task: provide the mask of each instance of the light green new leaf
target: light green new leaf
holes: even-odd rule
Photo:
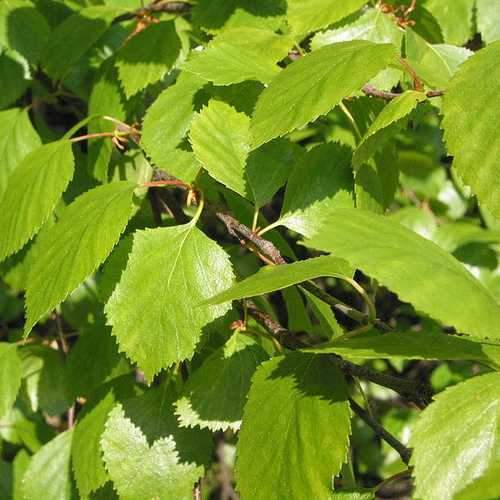
[[[25,326],[25,335],[28,335],[35,323],[44,315],[58,305],[106,259],[125,228],[132,213],[132,198],[135,184],[123,180],[95,188],[78,197],[63,213],[59,221],[42,236],[36,244],[36,257],[29,273],[26,294],[26,304],[27,318]]]
[[[424,93],[413,91],[408,91],[403,93],[384,107],[365,133],[353,155],[353,164],[357,169],[365,162],[372,157],[374,153],[385,145],[386,141],[392,138],[404,119],[415,109],[419,102],[425,101],[426,97]]]
[[[6,413],[10,410],[15,402],[21,383],[22,368],[21,367],[21,361],[17,353],[17,348],[15,344],[10,344],[3,342],[0,345],[0,418],[4,417]]]
[[[355,12],[368,2],[364,0],[288,0],[288,5],[287,20],[293,31],[298,35],[304,34],[324,28],[341,20],[350,14]]]
[[[312,239],[306,242],[307,246],[332,253],[344,259],[398,294],[402,300],[412,303],[415,308],[448,325],[452,325],[461,332],[480,337],[500,338],[498,323],[500,316],[500,307],[486,288],[457,260],[435,244],[388,218],[358,209],[336,209],[329,212],[327,219]],[[467,307],[463,307],[466,300]]]
[[[257,80],[268,84],[280,70],[276,63],[287,55],[289,50],[293,45],[293,41],[290,37],[276,35],[272,31],[247,27],[249,28],[237,28],[226,30],[209,43],[206,49],[199,53],[193,53],[192,58],[182,67],[187,71],[193,73],[206,80],[212,82],[216,85],[227,85],[242,82],[246,80]]]
[[[218,304],[230,301],[261,295],[283,289],[296,284],[323,276],[346,278],[353,274],[346,261],[332,256],[322,256],[314,258],[310,258],[306,260],[287,264],[261,267],[258,272],[237,283],[230,288],[204,302],[210,304]]]
[[[141,144],[156,166],[172,173],[170,168],[171,160],[170,155],[178,145],[188,130],[195,112],[194,99],[197,92],[205,85],[205,81],[192,74],[183,72],[178,78],[175,84],[164,90],[148,110],[143,121]],[[179,176],[183,180],[189,183],[192,179]]]
[[[84,8],[67,18],[51,33],[42,58],[42,64],[48,74],[54,79],[61,79],[75,63],[92,47],[108,28],[115,17],[124,12],[123,8],[101,5]]]
[[[0,202],[0,226],[2,230],[2,238],[0,238],[0,261],[22,248],[27,241],[34,236],[53,211],[61,195],[66,188],[73,174],[74,162],[70,141],[56,141],[42,146],[32,151],[20,162],[11,175],[8,182],[8,187]]]
[[[125,414],[122,405],[118,404],[110,414],[105,427],[101,442],[106,467],[121,498],[127,499],[156,498],[163,500],[177,499],[182,500],[191,500],[193,495],[192,491],[195,483],[203,474],[203,468],[193,463],[181,463],[175,441],[171,435],[157,440],[150,446],[143,432]]]
[[[42,498],[45,500],[72,500],[72,494],[70,461],[72,436],[72,429],[60,434],[42,447],[32,458],[23,478],[24,500],[39,500]]]
[[[251,125],[252,139],[254,148],[272,139],[283,135],[305,125],[309,122],[328,112],[343,99],[359,89],[369,80],[395,60],[397,53],[396,48],[389,44],[376,44],[366,41],[357,40],[326,46],[299,59],[280,72],[259,97]]]
[[[500,10],[497,0],[477,0],[476,4],[477,14],[477,20],[478,28],[482,38],[487,44],[495,41],[500,40]]]
[[[190,132],[190,140],[195,156],[212,177],[239,194],[246,197],[249,189],[245,173],[245,168],[249,150],[249,133],[250,119],[243,113],[239,113],[231,106],[223,102],[212,99],[193,120]]]
[[[45,18],[35,7],[31,2],[24,0],[4,0],[0,5],[0,45],[10,49],[19,53],[33,65],[37,63],[48,40],[50,29]]]
[[[335,353],[345,357],[359,359],[402,359],[455,360],[475,360],[500,366],[500,345],[472,340],[463,337],[423,331],[421,332],[391,333],[334,341],[311,349],[312,352],[323,353]]]
[[[40,138],[32,126],[27,109],[14,108],[0,112],[0,200],[7,186],[9,176],[21,161],[25,158],[27,154],[41,145]]]
[[[473,9],[475,0],[455,0],[451,1],[435,0],[427,0],[424,7],[435,17],[439,24],[443,33],[445,42],[460,46],[465,44],[472,36]]]
[[[117,66],[120,80],[126,95],[128,99],[147,86],[160,80],[175,63],[181,48],[181,43],[176,31],[174,21],[164,21],[154,23],[131,38],[120,51],[117,58]]]
[[[331,491],[334,476],[338,474],[346,457],[350,431],[350,414],[347,389],[343,376],[332,360],[326,356],[295,353],[282,357],[276,357],[260,366],[254,377],[245,409],[237,449],[237,487],[243,498],[250,498],[254,500],[277,498],[297,499],[314,498],[327,498]]]
[[[410,442],[413,452],[411,462],[414,467],[413,473],[416,483],[415,497],[431,500],[450,500],[463,488],[482,475],[497,458],[500,444],[498,431],[500,424],[500,373],[492,373],[475,377],[448,389],[435,397],[435,401],[423,411],[415,426]]]
[[[262,347],[252,338],[240,333],[235,333],[224,346],[218,349],[206,359],[202,365],[191,374],[176,405],[176,413],[182,426],[189,427],[197,426],[210,429],[211,431],[231,429],[235,431],[239,430],[247,395],[250,388],[251,379],[256,369],[268,356]]]
[[[500,153],[500,138],[496,125],[499,116],[500,100],[500,67],[497,63],[500,57],[500,40],[479,51],[464,64],[452,80],[443,100],[443,122],[444,136],[450,155],[454,156],[453,165],[465,184],[469,185],[481,204],[485,205],[495,216],[500,217],[500,191],[497,180],[500,174],[500,166],[498,160]]]
[[[120,349],[143,370],[147,379],[151,380],[160,370],[190,357],[199,341],[203,327],[229,310],[230,305],[196,307],[199,303],[232,285],[233,275],[228,256],[218,245],[207,237],[191,223],[179,226],[135,232],[133,247],[127,266],[105,309],[109,323],[113,326],[112,332],[117,338]],[[205,268],[210,262],[210,274]]]
[[[451,45],[441,44],[434,45],[430,44],[409,28],[406,32],[405,42],[406,46],[406,57],[409,63],[423,81],[432,87],[447,87],[451,79],[458,69],[461,64],[470,57],[473,53],[468,49]]]
[[[483,499],[493,500],[500,497],[500,483],[498,480],[500,473],[500,459],[496,459],[486,471],[485,473],[471,483],[464,489],[459,492],[454,498],[454,500],[460,500]]]
[[[134,396],[133,381],[131,377],[122,377],[102,386],[90,396],[78,418],[74,431],[71,450],[72,460],[72,465],[77,486],[81,496],[85,498],[105,484],[110,479],[104,467],[100,443],[101,435],[103,434],[108,416],[118,401],[122,401]]]
[[[328,143],[315,147],[300,158],[288,181],[280,217],[279,223],[301,234],[308,236],[312,235],[331,209],[340,207],[345,208],[354,206],[354,183],[351,165],[352,154],[350,149],[335,143]]]

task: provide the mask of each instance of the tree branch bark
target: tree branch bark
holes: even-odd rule
[[[113,23],[118,23],[140,17],[157,13],[186,14],[191,10],[191,3],[180,1],[154,1],[146,6],[116,17],[113,21]]]

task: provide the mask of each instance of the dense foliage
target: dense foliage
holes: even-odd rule
[[[490,500],[500,497],[500,133],[500,2],[496,0],[235,0],[157,1],[145,6],[140,0],[0,0],[0,498],[35,500],[98,499],[329,499],[418,498],[424,500]]]

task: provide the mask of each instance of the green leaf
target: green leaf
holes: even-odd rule
[[[164,21],[154,23],[131,38],[119,52],[117,60],[117,66],[120,80],[127,98],[132,96],[149,85],[158,81],[172,68],[180,52],[181,44],[173,21]]]
[[[500,193],[496,180],[499,174],[497,158],[500,154],[500,139],[495,126],[498,116],[498,109],[500,105],[500,69],[496,63],[500,56],[500,42],[495,42],[478,52],[463,65],[452,81],[443,101],[443,120],[444,136],[450,155],[454,156],[453,165],[464,183],[470,186],[480,201],[496,216],[500,217]]]
[[[98,387],[99,385],[112,376],[114,371],[119,363],[121,358],[119,354],[115,339],[111,334],[111,330],[107,327],[99,325],[94,325],[81,332],[76,343],[72,348],[69,354],[67,362],[67,377],[69,381],[68,388],[73,396],[73,400],[77,397],[87,397],[89,393]],[[99,363],[95,363],[95,352],[99,352]]]
[[[279,223],[303,235],[312,235],[330,209],[340,207],[354,207],[354,189],[351,162],[352,155],[350,149],[335,143],[329,143],[317,146],[309,151],[299,159],[288,181],[280,217]]]
[[[230,309],[228,304],[215,307],[195,307],[203,300],[229,287],[234,279],[228,255],[191,223],[185,225],[167,228],[150,229],[136,232],[127,267],[105,308],[109,324],[113,326],[112,332],[117,338],[120,349],[143,370],[147,379],[151,380],[156,373],[172,364],[191,357],[201,335],[201,329],[210,322],[226,313]],[[206,262],[210,262],[210,273],[205,271]],[[159,294],[164,299],[158,300]]]
[[[172,161],[170,156],[172,152],[179,144],[189,128],[195,112],[195,96],[205,83],[201,78],[183,71],[180,75],[175,84],[164,90],[148,110],[143,121],[141,144],[156,166],[170,172]],[[178,175],[184,181],[191,183],[191,179]]]
[[[106,259],[125,228],[132,213],[132,196],[136,184],[124,181],[101,186],[81,195],[64,211],[59,221],[38,240],[36,246],[36,257],[29,274],[26,295],[26,304],[27,318],[25,326],[25,336],[29,333],[39,319],[58,305]]]
[[[74,164],[70,141],[58,141],[41,146],[29,153],[17,166],[10,177],[8,183],[8,187],[3,197],[0,201],[0,225],[2,229],[2,237],[0,241],[0,261],[23,247],[26,242],[34,236],[53,211],[61,195],[66,188],[73,174]]]
[[[444,2],[441,0],[427,0],[425,6],[437,20],[441,27],[444,36],[445,42],[457,45],[464,45],[472,36],[472,28],[474,0],[454,0],[451,2]]]
[[[262,207],[270,201],[278,190],[283,186],[290,175],[297,160],[302,154],[302,149],[298,146],[287,140],[283,139],[276,139],[251,152],[248,157],[245,170],[248,187],[249,195],[257,209]]]
[[[477,0],[476,4],[477,14],[477,20],[478,28],[481,34],[482,39],[487,43],[491,43],[500,39],[500,12],[498,8],[498,2],[495,0]]]
[[[339,472],[346,457],[350,430],[350,412],[347,400],[347,388],[341,373],[330,357],[295,353],[282,357],[276,357],[260,366],[254,377],[245,409],[237,449],[237,487],[243,498],[261,499],[278,498],[327,498],[331,491],[334,476]],[[305,474],[296,474],[301,469]]]
[[[27,59],[32,64],[36,64],[40,57],[44,47],[48,40],[50,30],[46,20],[31,2],[23,0],[9,0],[0,3],[0,45],[17,52]]]
[[[383,13],[380,7],[368,10],[352,24],[348,24],[339,28],[333,29],[318,33],[314,36],[311,42],[311,49],[316,50],[322,47],[330,44],[355,40],[367,40],[376,43],[391,43],[399,49],[402,41],[404,32],[396,24],[391,16]]]
[[[279,74],[263,92],[259,98],[252,121],[251,128],[254,148],[272,139],[283,135],[302,126],[328,112],[344,98],[356,91],[394,60],[396,56],[396,48],[391,44],[374,44],[370,42],[358,40],[335,44],[322,48],[307,55],[294,62]]]
[[[42,64],[48,74],[54,79],[62,79],[71,68],[97,41],[106,31],[115,17],[124,12],[123,8],[99,5],[82,9],[65,19],[51,34],[42,58]]]
[[[428,331],[414,332],[378,334],[350,339],[337,340],[311,349],[312,352],[321,353],[335,353],[344,357],[359,359],[401,359],[456,360],[475,360],[495,365],[500,365],[500,345],[476,341],[461,337]]]
[[[12,104],[24,94],[30,83],[27,65],[27,61],[17,53],[9,50],[4,50],[0,55],[0,87],[2,91],[0,94],[0,109],[4,108]]]
[[[0,200],[5,190],[8,182],[8,178],[20,162],[25,158],[27,154],[42,145],[38,135],[32,126],[27,109],[14,108],[0,112],[0,158],[1,162],[0,173]]]
[[[365,162],[372,157],[375,152],[383,147],[387,141],[394,137],[395,133],[402,124],[401,122],[415,109],[419,102],[425,101],[426,97],[424,93],[413,91],[407,91],[386,105],[367,130],[356,149],[353,156],[353,164],[357,169]]]
[[[409,63],[423,81],[432,87],[447,87],[451,79],[463,62],[473,54],[469,49],[449,45],[441,44],[431,45],[409,28],[406,32],[405,42],[406,48],[406,56]]]
[[[97,490],[108,481],[109,477],[104,467],[100,442],[109,413],[115,406],[117,402],[134,396],[133,383],[131,377],[123,377],[101,387],[94,393],[89,398],[78,417],[78,421],[75,427],[71,450],[73,471],[80,495],[85,498],[92,492]]]
[[[239,113],[231,106],[223,102],[212,99],[193,120],[190,132],[190,141],[196,157],[212,177],[239,194],[245,197],[248,191],[245,168],[249,150],[249,132],[250,120],[244,113]]]
[[[176,405],[176,412],[181,426],[188,427],[198,426],[212,431],[232,429],[236,432],[240,428],[243,411],[252,376],[257,368],[268,356],[261,346],[253,339],[241,333],[234,333],[225,345],[210,355],[198,369],[191,374]]]
[[[12,463],[13,467],[13,473],[14,477],[12,499],[15,500],[23,500],[23,477],[26,470],[30,462],[31,458],[27,451],[23,449],[17,452],[15,457]]]
[[[72,494],[70,461],[72,434],[72,429],[60,434],[45,445],[34,455],[25,473],[23,482],[24,486],[24,500],[40,500],[41,497],[45,500],[72,500]]]
[[[499,447],[498,430],[500,415],[500,373],[491,373],[472,378],[437,395],[434,402],[422,412],[413,431],[410,444],[414,448],[411,462],[414,467],[413,473],[416,483],[415,497],[433,500],[451,500],[455,494],[483,474],[497,457]]]
[[[101,444],[107,469],[121,498],[157,498],[187,500],[192,500],[194,484],[203,474],[203,468],[193,463],[181,463],[175,441],[171,435],[158,439],[150,446],[143,432],[125,414],[122,405],[118,404],[110,414],[102,437]]]
[[[357,209],[336,209],[329,212],[327,222],[323,224],[319,232],[306,243],[310,247],[329,252],[334,252],[336,256],[344,259],[398,294],[402,300],[412,303],[417,309],[446,324],[454,326],[461,332],[480,337],[499,338],[497,320],[500,313],[500,307],[495,301],[489,291],[457,260],[432,242],[420,237],[412,231],[385,217]],[[467,308],[463,307],[463,300],[467,300]]]
[[[500,484],[498,480],[500,472],[500,461],[497,459],[486,471],[482,476],[476,479],[454,497],[454,500],[469,500],[474,498],[479,499],[479,498],[491,500],[500,497]]]
[[[389,43],[393,44],[399,53],[403,37],[404,31],[397,26],[392,15],[384,14],[380,8],[369,9],[352,24],[348,24],[339,28],[333,29],[318,33],[314,36],[311,42],[311,49],[316,50],[322,47],[330,44],[355,40],[365,40],[377,43]],[[391,90],[399,81],[401,77],[401,71],[393,68],[388,68],[383,70],[369,82],[377,88]]]
[[[360,9],[366,2],[366,0],[344,0],[340,2],[337,0],[288,0],[288,6],[287,19],[290,26],[296,34],[305,34],[328,26],[337,22]]]
[[[283,289],[296,284],[316,278],[324,276],[339,277],[341,278],[350,276],[351,272],[350,268],[344,260],[331,256],[322,256],[288,264],[265,266],[261,268],[258,272],[237,283],[230,288],[216,295],[205,302],[205,304],[219,304],[234,300],[257,296]]]
[[[108,60],[102,65],[97,78],[94,84],[89,98],[88,109],[88,115],[106,115],[122,121],[126,118],[124,107],[122,100],[122,93],[117,78],[117,71],[113,64],[113,60]],[[87,162],[88,170],[95,178],[103,183],[107,181],[108,175],[108,165],[114,147],[112,141],[100,138],[89,140]],[[116,129],[116,124],[108,120],[100,119],[94,119],[89,122],[88,127],[88,134],[107,132],[111,132]]]
[[[21,361],[18,355],[16,345],[3,342],[0,343],[0,418],[4,417],[7,412],[11,409],[15,402],[21,383]]]
[[[61,357],[61,353],[49,347],[40,345],[28,345],[20,349],[20,356],[22,360],[23,383],[31,408],[34,412],[41,410],[52,416],[59,416],[71,406],[72,402],[69,395],[65,365]]]
[[[257,80],[268,84],[281,69],[276,64],[287,55],[290,48],[293,44],[293,40],[289,37],[276,35],[272,31],[247,27],[230,29],[225,31],[208,44],[207,48],[199,53],[195,53],[192,57],[183,67],[186,71],[193,73],[206,80],[212,82],[216,85],[227,85],[242,82],[246,80]]]

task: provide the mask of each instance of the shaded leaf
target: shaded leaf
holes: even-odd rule
[[[29,465],[25,473],[23,482],[24,488],[24,496],[25,500],[40,500],[41,497],[45,500],[72,500],[72,494],[70,459],[72,435],[72,429],[60,434],[46,444],[33,456]]]
[[[329,210],[338,207],[350,207],[354,206],[353,191],[353,176],[351,166],[351,149],[332,143],[317,146],[302,156],[291,174],[287,185],[279,222],[289,228],[303,235],[312,235]]]
[[[444,2],[441,0],[427,0],[425,6],[437,20],[441,27],[444,36],[445,42],[457,45],[464,45],[470,38],[472,34],[472,28],[474,0],[454,0],[451,2]]]
[[[58,305],[106,259],[125,228],[132,213],[132,196],[136,185],[129,182],[121,181],[101,186],[87,192],[76,199],[63,213],[58,222],[37,241],[36,258],[29,274],[26,295],[26,304],[27,318],[25,326],[25,336],[29,333],[36,322],[44,315]]]
[[[210,429],[211,431],[231,429],[237,431],[240,426],[247,394],[250,387],[251,378],[260,363],[267,359],[267,354],[259,344],[253,339],[240,333],[234,333],[227,343],[209,356],[197,370],[192,373],[184,387],[181,397],[176,403],[176,413],[182,426],[190,427],[197,426]]]
[[[126,96],[129,98],[147,86],[160,80],[174,64],[178,56],[181,47],[181,43],[176,31],[174,21],[162,21],[152,24],[132,37],[120,51],[117,57],[117,66],[120,80]]]
[[[293,31],[298,34],[303,34],[323,28],[335,23],[361,8],[366,2],[366,0],[344,0],[340,2],[336,0],[288,0],[287,20]]]
[[[331,491],[333,478],[339,472],[346,457],[350,431],[350,412],[347,400],[347,388],[342,375],[330,357],[295,353],[282,357],[276,357],[260,366],[254,377],[245,409],[237,449],[237,486],[242,496],[256,500],[280,497],[286,498],[327,498]],[[305,474],[297,474],[297,470],[302,470]]]

